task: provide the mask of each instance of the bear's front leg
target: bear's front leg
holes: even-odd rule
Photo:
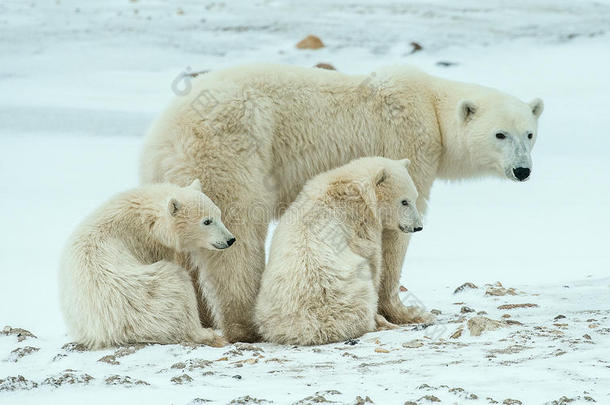
[[[383,266],[381,277],[381,283],[379,291],[379,301],[378,312],[382,315],[390,322],[396,324],[421,323],[429,323],[434,321],[434,316],[426,311],[422,308],[415,306],[405,306],[401,301],[399,295],[399,287],[401,271],[409,240],[406,234],[399,231],[389,230],[383,230],[382,243]]]
[[[198,267],[201,273],[200,285],[208,284],[204,290],[206,300],[214,309],[217,324],[222,330],[224,337],[230,342],[253,342],[261,340],[253,323],[253,312],[257,295],[260,285],[260,280],[265,264],[265,257],[264,244],[266,233],[266,223],[257,223],[245,221],[249,224],[232,223],[229,228],[236,235],[237,241],[231,248],[221,251],[212,251],[202,252],[205,257],[204,263]]]

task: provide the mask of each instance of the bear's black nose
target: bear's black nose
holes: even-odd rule
[[[423,230],[423,227],[415,227],[414,230],[414,232],[418,232]]]
[[[236,240],[236,238],[232,237],[234,238],[232,238],[228,240],[227,241],[228,246],[231,246]]]
[[[528,178],[531,172],[529,168],[526,168],[521,167],[513,169],[513,172],[515,176],[518,180],[522,181]]]

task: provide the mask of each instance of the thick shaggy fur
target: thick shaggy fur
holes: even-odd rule
[[[403,162],[380,158],[361,158],[341,167],[319,175],[309,181],[294,202],[281,217],[272,242],[269,262],[263,274],[255,311],[255,322],[264,340],[277,343],[307,345],[322,344],[355,338],[375,329],[382,260],[382,229],[410,232],[421,228],[421,219],[415,207],[417,191]]]
[[[391,68],[369,75],[347,75],[332,71],[272,65],[254,65],[223,70],[203,75],[194,80],[189,94],[177,98],[150,129],[141,159],[141,180],[145,183],[167,181],[186,186],[194,177],[201,179],[204,190],[225,213],[225,222],[241,242],[225,254],[209,253],[201,262],[211,269],[207,281],[215,286],[220,304],[217,322],[230,341],[256,339],[252,322],[252,312],[265,262],[264,243],[269,221],[279,216],[295,198],[308,179],[362,156],[383,156],[394,159],[407,158],[411,160],[410,173],[420,193],[416,207],[423,213],[434,178],[464,178],[492,174],[513,177],[511,169],[518,162],[527,161],[536,136],[537,118],[543,110],[540,99],[527,104],[499,91],[479,86],[440,79],[409,68]],[[383,267],[381,279],[379,310],[392,323],[416,322],[419,317],[401,303],[398,296],[399,278],[409,238],[397,231],[386,231],[383,235]],[[499,131],[506,133],[505,143],[494,136]]]
[[[125,192],[113,198],[96,210],[78,227],[70,238],[63,255],[60,268],[60,291],[61,307],[70,333],[77,342],[94,349],[131,343],[144,342],[169,343],[192,342],[218,346],[225,342],[210,329],[203,328],[199,321],[196,296],[190,276],[185,268],[179,265],[187,263],[202,250],[215,248],[212,244],[223,247],[225,237],[232,237],[220,220],[220,211],[201,191],[198,181],[188,188],[165,184],[146,186]],[[208,227],[201,224],[202,218],[212,218],[219,223]]]

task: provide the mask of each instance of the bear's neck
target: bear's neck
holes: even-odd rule
[[[328,211],[333,213],[332,217],[341,219],[341,221],[350,232],[352,238],[364,239],[373,241],[381,238],[382,228],[380,220],[376,214],[374,207],[370,207],[363,199],[355,198],[329,198],[323,203]]]
[[[431,84],[434,94],[435,106],[441,137],[441,152],[437,175],[438,178],[451,180],[471,178],[480,176],[484,174],[479,168],[468,148],[468,143],[462,134],[461,128],[463,124],[458,121],[458,106],[461,100],[471,99],[473,93],[480,90],[481,86],[436,78]]]
[[[161,202],[165,200],[164,196],[147,195],[139,191],[135,193],[127,193],[117,200],[116,204],[109,217],[108,225],[117,236],[136,249],[149,249],[156,255],[160,255],[167,259],[174,255],[170,251],[175,251],[177,247],[177,239],[164,219],[165,207]]]

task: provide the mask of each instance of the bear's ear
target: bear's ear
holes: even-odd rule
[[[176,216],[182,205],[179,201],[174,198],[169,199],[168,208],[168,212],[172,217]]]
[[[388,176],[386,171],[385,168],[381,168],[376,174],[374,178],[374,182],[375,186],[379,186],[381,184],[387,179],[387,175]]]
[[[470,120],[476,112],[477,108],[473,101],[467,100],[461,100],[458,105],[458,110],[457,110],[459,122],[464,123]]]
[[[201,183],[199,179],[196,179],[187,187],[193,189],[200,192],[202,191],[202,188]]]
[[[398,162],[403,166],[408,169],[409,165],[410,167],[411,161],[408,159],[403,159]]]
[[[543,100],[539,98],[536,98],[529,102],[529,105],[531,109],[533,114],[538,118],[542,113],[544,109],[544,105]]]

